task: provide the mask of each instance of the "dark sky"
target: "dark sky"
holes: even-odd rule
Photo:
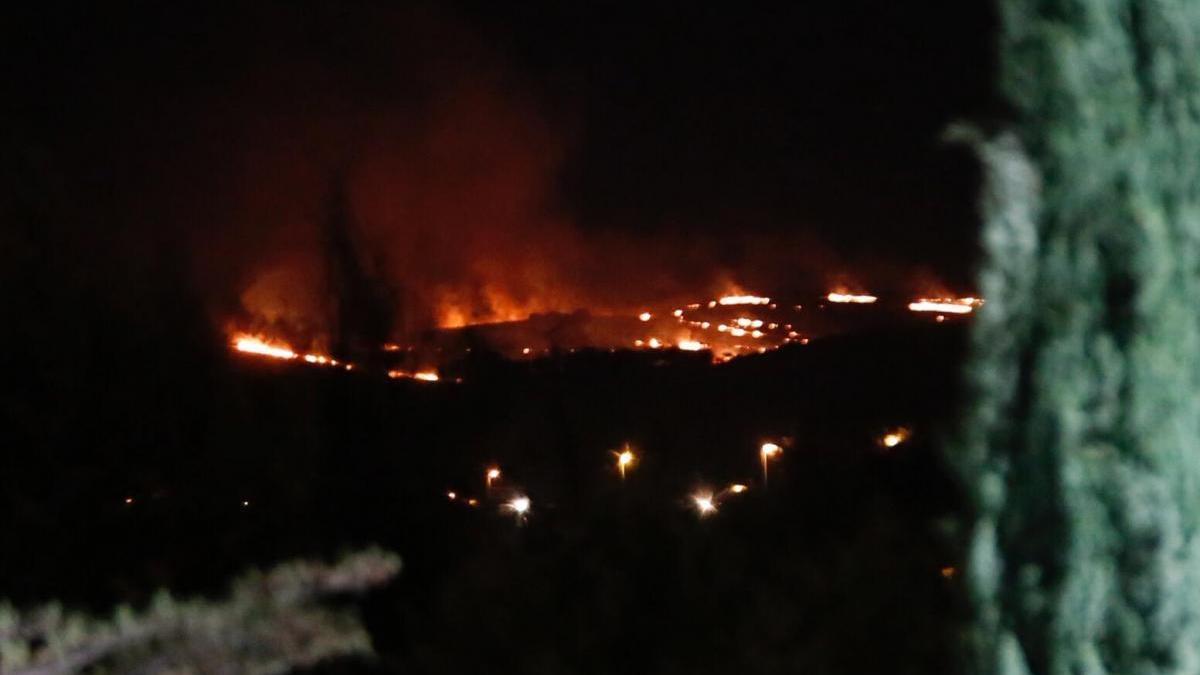
[[[646,222],[680,221],[700,228],[811,228],[841,248],[870,251],[894,248],[899,256],[921,261],[927,246],[936,249],[930,260],[954,268],[973,241],[972,183],[974,170],[969,157],[937,141],[949,121],[986,117],[990,108],[992,46],[990,4],[980,1],[908,3],[853,0],[827,3],[762,3],[771,9],[729,4],[553,3],[474,3],[465,12],[554,102],[578,116],[584,139],[570,161],[565,187],[572,204],[587,218],[637,227]]]
[[[848,265],[888,265],[934,275],[960,290],[969,288],[976,227],[973,205],[977,170],[968,154],[938,141],[947,122],[991,116],[991,13],[984,2],[868,2],[728,4],[666,3],[585,3],[540,1],[509,3],[467,1],[423,4],[368,2],[224,3],[39,3],[22,8],[8,21],[7,142],[15,149],[8,195],[18,202],[69,201],[71,210],[91,214],[78,237],[85,249],[103,240],[98,256],[155,241],[185,241],[198,256],[224,261],[235,247],[278,245],[279,235],[253,232],[254,214],[289,212],[292,197],[312,190],[303,165],[314,156],[324,166],[367,165],[396,148],[422,156],[400,171],[411,186],[433,181],[428,193],[448,202],[481,192],[467,162],[445,169],[426,137],[487,135],[482,156],[497,154],[493,175],[528,174],[536,190],[515,178],[497,194],[547,202],[575,236],[610,233],[718,242],[733,233],[811,241]],[[436,248],[427,232],[403,246]],[[513,207],[511,222],[524,219],[522,208]]]

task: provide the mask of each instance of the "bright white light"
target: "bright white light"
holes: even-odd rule
[[[518,516],[523,516],[530,510],[531,502],[529,498],[525,496],[519,496],[512,499],[505,504],[505,508],[513,512]]]

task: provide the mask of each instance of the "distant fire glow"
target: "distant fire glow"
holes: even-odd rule
[[[831,292],[825,297],[829,301],[835,303],[866,304],[873,304],[879,299],[875,296],[867,294],[853,294],[837,292]]]
[[[314,353],[299,353],[283,342],[275,340],[270,340],[248,335],[237,335],[232,342],[235,350],[241,353],[284,360],[302,360],[309,364],[334,367],[341,366],[349,371],[354,367],[350,364],[345,364],[327,355]]]
[[[983,299],[970,297],[962,298],[923,298],[909,303],[908,310],[915,312],[935,312],[941,314],[967,314],[983,304]]]
[[[389,370],[387,374],[390,379],[412,379],[427,382],[436,382],[440,380],[440,376],[436,371],[428,370],[411,372],[400,370]]]
[[[271,344],[257,338],[246,336],[242,336],[235,339],[234,346],[237,351],[281,359],[295,359],[298,355],[288,347],[280,344]]]
[[[824,316],[805,308],[808,304],[774,303],[771,297],[746,292],[738,285],[729,285],[723,293],[698,302],[638,306],[609,313],[601,306],[569,315],[554,315],[569,306],[534,298],[522,312],[515,302],[494,302],[486,292],[490,305],[506,311],[481,314],[464,311],[459,320],[446,324],[466,329],[393,337],[376,345],[384,361],[378,372],[393,379],[408,379],[429,383],[447,380],[439,371],[471,352],[470,344],[480,342],[512,359],[554,357],[589,349],[606,349],[611,352],[626,349],[710,353],[713,365],[798,344],[846,330],[852,315]],[[231,344],[238,353],[347,370],[360,370],[362,366],[341,362],[328,354],[303,352],[275,336],[241,333],[234,335]],[[915,313],[930,313],[930,320],[942,322],[971,313],[984,304],[981,298],[944,296],[895,303]],[[849,285],[819,296],[822,302],[861,306],[886,304],[889,313],[874,320],[869,312],[855,312],[854,321],[891,320],[895,306]],[[637,317],[638,323],[630,323],[628,316]],[[466,297],[456,299],[468,307]],[[310,338],[320,345],[321,336]],[[534,310],[551,314],[530,314]]]
[[[769,297],[762,297],[750,295],[730,295],[719,298],[716,303],[724,306],[739,305],[767,305],[771,301]]]

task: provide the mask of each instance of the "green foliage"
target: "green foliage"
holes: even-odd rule
[[[1017,113],[1012,132],[978,145],[989,175],[984,201],[986,259],[980,287],[988,301],[976,324],[970,372],[974,406],[957,450],[977,508],[967,584],[979,616],[972,634],[976,672],[1015,675],[1023,673],[1192,673],[1200,671],[1200,453],[1200,318],[1200,3],[1183,0],[1001,0],[1001,88]]]
[[[352,612],[320,605],[319,601],[330,596],[359,592],[386,582],[399,571],[399,559],[392,554],[372,549],[346,556],[334,565],[303,561],[285,563],[265,573],[252,572],[236,580],[226,600],[178,599],[161,590],[142,612],[121,605],[107,620],[67,611],[54,602],[24,613],[7,604],[0,602],[0,672],[12,675],[49,675],[87,670],[111,673],[279,673],[333,656],[371,652],[370,638]]]

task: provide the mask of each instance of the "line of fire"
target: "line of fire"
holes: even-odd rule
[[[356,242],[355,225],[343,181],[338,179],[322,229],[326,272],[332,298],[329,324],[336,327],[317,338],[290,335],[252,317],[228,322],[230,348],[242,355],[425,382],[460,382],[455,367],[476,352],[490,352],[507,359],[524,360],[580,351],[652,351],[664,359],[705,359],[717,364],[839,334],[855,333],[911,321],[942,322],[966,318],[985,304],[983,298],[948,296],[914,298],[880,297],[859,289],[836,288],[822,295],[784,298],[754,294],[733,283],[719,296],[674,306],[643,307],[640,312],[601,312],[578,306],[574,311],[540,312],[517,306],[506,307],[507,320],[465,321],[466,312],[454,306],[439,308],[440,323],[433,328],[395,333],[401,295],[371,273]]]

